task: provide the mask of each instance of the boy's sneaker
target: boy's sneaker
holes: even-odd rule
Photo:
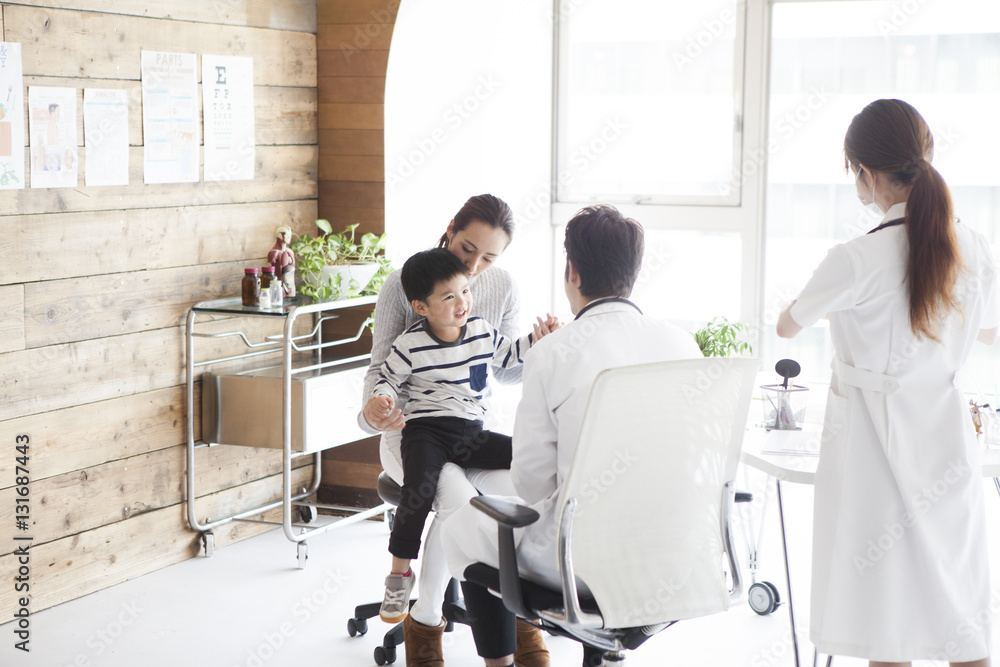
[[[380,609],[380,619],[388,623],[397,623],[408,617],[410,595],[415,577],[411,568],[406,575],[392,574],[388,575],[385,580],[385,592],[383,602]]]

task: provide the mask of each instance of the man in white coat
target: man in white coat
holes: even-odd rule
[[[628,300],[641,266],[644,244],[643,227],[610,206],[594,206],[583,209],[567,224],[564,245],[567,257],[564,282],[574,321],[539,341],[525,356],[522,399],[517,410],[513,436],[512,482],[520,500],[540,513],[540,520],[516,533],[520,576],[557,588],[559,581],[555,542],[560,487],[571,466],[592,382],[601,371],[614,367],[703,356],[691,334],[671,324],[644,316],[636,305]],[[463,580],[466,567],[477,562],[498,566],[496,522],[470,505],[455,511],[442,525],[442,537],[451,572]],[[489,667],[512,666],[515,620],[501,602],[470,582],[462,583],[473,626],[478,651]],[[656,387],[637,387],[635,391],[656,391]]]

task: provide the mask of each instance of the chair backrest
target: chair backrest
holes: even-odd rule
[[[644,626],[714,613],[729,608],[729,594],[723,567],[724,545],[719,522],[724,486],[735,478],[758,363],[756,359],[714,358],[663,362],[610,369],[599,374],[592,388],[573,463],[561,490],[559,514],[572,497],[577,499],[571,547],[576,577],[590,589],[609,628]]]

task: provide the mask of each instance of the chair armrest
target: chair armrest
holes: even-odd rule
[[[496,496],[477,496],[470,499],[472,505],[498,522],[498,567],[500,583],[500,594],[505,607],[520,618],[534,618],[538,616],[526,608],[522,595],[513,529],[532,524],[539,519],[538,511]]]
[[[536,522],[539,518],[538,512],[526,506],[495,496],[477,496],[470,500],[472,505],[489,516],[501,525],[513,528],[520,528]]]

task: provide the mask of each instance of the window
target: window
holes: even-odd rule
[[[740,178],[734,176],[741,149],[743,25],[743,3],[736,0],[708,0],[688,3],[639,0],[592,0],[567,6],[561,13],[559,25],[559,66],[556,182],[558,201],[739,205]]]
[[[1000,209],[1000,165],[994,157],[1000,138],[1000,5],[992,2],[957,0],[902,3],[880,1],[778,2],[772,11],[767,190],[764,313],[773,312],[796,295],[831,246],[865,232],[877,224],[857,202],[853,176],[843,169],[843,136],[853,116],[874,99],[894,97],[908,101],[920,111],[935,134],[935,165],[950,186],[959,218],[996,244]],[[788,356],[801,362],[804,382],[828,380],[832,348],[828,331],[823,326],[810,328],[791,341],[778,341],[771,326],[765,328],[762,355],[766,361]],[[983,346],[976,346],[967,390],[976,390],[993,401],[994,384],[986,379],[1000,377],[1000,355]]]

